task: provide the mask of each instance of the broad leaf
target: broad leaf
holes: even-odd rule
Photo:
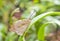
[[[39,20],[40,20],[40,23],[42,19],[48,16],[53,15],[60,16],[60,12],[49,12],[41,14],[34,18],[33,18],[31,22],[24,35],[25,35],[28,30],[29,30],[31,26]]]
[[[41,41],[44,41],[45,39],[45,27],[53,22],[48,22],[39,27],[38,35],[38,39]]]

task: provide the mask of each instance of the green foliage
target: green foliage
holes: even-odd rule
[[[3,1],[1,0],[0,0],[0,7],[1,9],[3,5]]]
[[[33,24],[35,24],[39,19],[40,23],[42,19],[50,15],[60,15],[60,12],[46,12],[48,13],[41,14],[34,18],[32,20],[26,32],[25,33],[30,29]],[[43,24],[43,25],[38,28],[40,28],[38,32],[38,39],[42,41],[44,41],[44,30],[46,29],[44,29],[47,24],[48,24],[50,23],[47,23]]]
[[[23,36],[19,36],[18,41],[25,41]]]
[[[2,23],[0,23],[0,32],[5,33],[7,32],[7,26]]]
[[[0,20],[2,20],[2,22],[0,22],[0,41],[45,41],[46,36],[52,31],[56,30],[56,28],[60,28],[60,4],[56,4],[56,2],[51,0],[0,0],[0,17],[2,18]],[[8,25],[11,26],[13,22],[12,22],[12,16],[11,16],[14,9],[16,9],[16,5],[19,5],[19,8],[21,8],[24,9],[24,12],[22,13],[21,19],[25,19],[28,18],[30,16],[31,19],[31,23],[29,25],[24,34],[21,36],[16,34],[17,33],[11,32],[7,30],[9,29]],[[30,13],[33,12],[32,16],[30,16]],[[9,21],[9,25],[7,21]],[[58,3],[58,0],[57,0]],[[57,17],[59,17],[57,18]],[[49,33],[47,34],[47,33]],[[35,14],[35,15],[34,14]],[[32,18],[31,17],[32,17]],[[2,19],[3,18],[3,19]]]
[[[6,37],[5,41],[15,41],[17,37],[17,35],[13,32],[9,32],[7,36]]]
[[[47,16],[52,15],[60,15],[60,12],[48,12],[43,14],[36,16],[38,17],[33,18],[29,26],[29,28],[35,23],[39,20],[41,20]]]
[[[39,27],[38,35],[38,39],[41,41],[44,41],[45,39],[45,27],[53,22],[48,22]]]

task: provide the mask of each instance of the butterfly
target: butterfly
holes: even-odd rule
[[[19,35],[23,35],[25,31],[29,25],[31,21],[31,17],[34,16],[35,12],[36,13],[34,9],[33,13],[32,11],[30,15],[27,19],[19,20],[13,23],[10,29],[10,31],[17,33]],[[18,10],[17,9],[17,11],[18,11]]]
[[[12,28],[11,26],[10,31],[17,33],[19,35],[23,35],[23,34],[27,28],[31,21],[30,19],[22,19],[24,20],[19,20],[13,23]]]

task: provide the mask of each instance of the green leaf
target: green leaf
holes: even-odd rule
[[[48,16],[53,15],[60,16],[60,12],[46,12],[48,13],[44,13],[39,15],[31,20],[31,22],[24,35],[26,34],[26,32],[30,29],[33,24],[34,24],[38,21],[42,22],[41,21],[42,19]]]
[[[53,22],[48,22],[39,27],[38,34],[38,40],[43,41],[45,40],[45,27]]]
[[[15,41],[17,39],[17,35],[13,32],[9,32],[5,40],[6,41]]]
[[[2,8],[3,4],[3,0],[0,0],[0,10]]]
[[[60,12],[49,12],[41,14],[34,18],[32,20],[29,26],[30,27],[39,20],[41,20],[47,16],[52,15],[60,15]]]
[[[33,0],[34,3],[39,3],[39,0]]]
[[[23,36],[19,36],[19,37],[18,41],[25,41]]]
[[[3,41],[4,37],[5,39],[5,34],[1,32],[0,33],[0,41]]]
[[[51,16],[48,17],[46,17],[46,20],[50,21],[50,22],[53,22],[60,26],[60,21],[57,19]],[[50,18],[50,19],[49,18]],[[49,20],[48,19],[49,19]]]
[[[7,32],[7,26],[5,24],[1,23],[0,24],[0,32],[5,33]]]

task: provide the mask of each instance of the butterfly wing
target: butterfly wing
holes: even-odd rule
[[[27,19],[23,19],[25,20],[19,20],[14,23],[12,28],[14,29],[12,31],[16,32],[18,35],[23,35],[23,34],[27,28],[30,23],[31,20]]]

